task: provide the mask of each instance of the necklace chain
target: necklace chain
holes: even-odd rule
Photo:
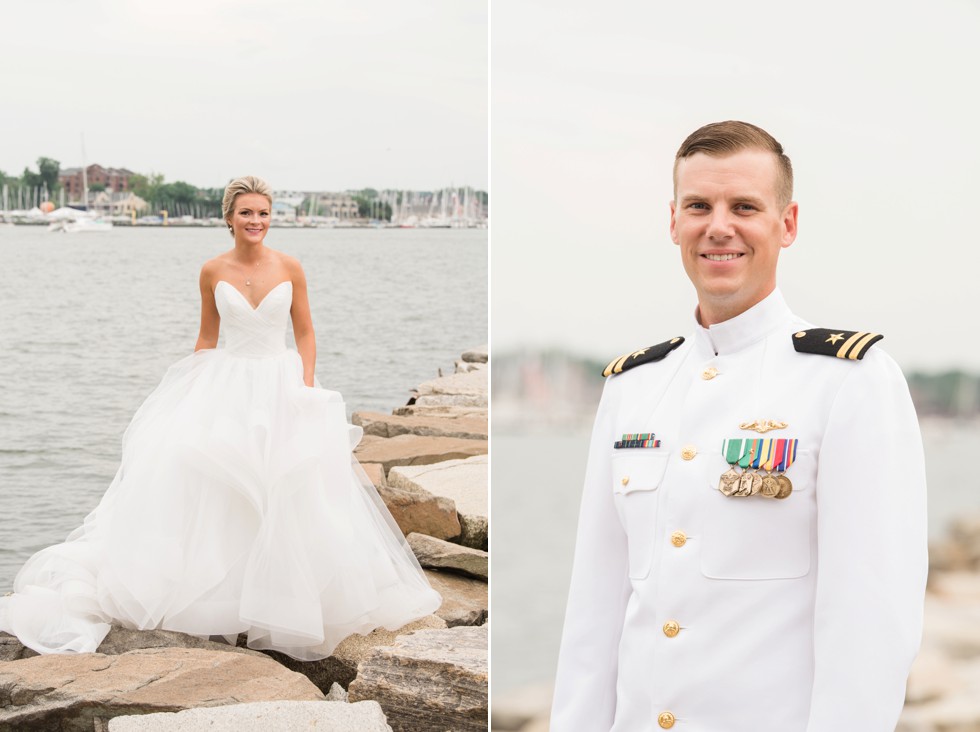
[[[258,270],[262,262],[261,258],[255,263],[255,268],[253,272],[252,277],[254,277]],[[246,273],[245,286],[252,286],[252,279]]]

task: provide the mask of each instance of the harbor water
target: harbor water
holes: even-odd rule
[[[168,366],[194,350],[200,318],[199,271],[201,263],[233,246],[227,231],[219,228],[120,228],[98,233],[58,234],[41,227],[0,226],[0,311],[0,593],[9,587],[21,563],[36,550],[63,539],[95,505],[110,483],[118,465],[122,434],[138,406],[162,378]],[[450,370],[463,349],[487,343],[487,231],[481,230],[272,229],[265,243],[300,259],[305,269],[317,342],[317,377],[324,387],[342,392],[349,410],[389,410],[407,402],[415,385]]]

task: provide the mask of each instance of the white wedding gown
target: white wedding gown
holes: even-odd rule
[[[136,413],[123,438],[121,465],[104,498],[65,542],[37,552],[17,574],[13,594],[0,599],[0,629],[14,634],[27,646],[41,653],[96,651],[113,620],[131,628],[173,630],[200,636],[222,635],[232,641],[246,631],[250,648],[279,650],[303,661],[326,657],[344,637],[383,626],[392,630],[436,610],[440,603],[400,531],[351,453],[363,431],[348,424],[340,393],[303,385],[300,355],[284,346],[292,295],[291,282],[279,283],[255,309],[234,286],[221,280],[214,291],[227,346],[197,352],[174,364]]]

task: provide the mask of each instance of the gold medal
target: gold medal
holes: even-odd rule
[[[719,489],[722,494],[729,497],[733,495],[737,489],[741,473],[736,470],[734,466],[730,466],[728,470],[721,475],[719,485]]]
[[[770,473],[768,473],[762,480],[762,485],[760,491],[761,495],[768,498],[775,498],[779,491],[779,484],[777,478]]]
[[[783,499],[789,496],[793,491],[792,483],[788,477],[783,474],[776,476],[776,480],[779,485],[779,491],[774,497],[778,499]]]
[[[743,472],[740,478],[737,491],[734,495],[739,496],[749,496],[753,494],[753,487],[758,481],[761,485],[761,477],[753,471],[748,470]]]

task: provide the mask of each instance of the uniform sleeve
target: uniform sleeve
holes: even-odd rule
[[[618,651],[626,605],[630,594],[626,536],[615,509],[611,484],[612,416],[613,410],[610,385],[607,380],[593,430],[581,506],[572,575],[559,658],[551,722],[551,732],[608,732],[612,725],[615,713]]]
[[[908,671],[920,645],[927,564],[926,493],[924,460],[920,432],[906,382],[895,362],[884,352],[871,352],[844,380],[832,406],[820,452],[817,481],[817,570],[814,624],[814,681],[807,732],[837,732],[844,729],[865,732],[894,732],[903,705]]]

